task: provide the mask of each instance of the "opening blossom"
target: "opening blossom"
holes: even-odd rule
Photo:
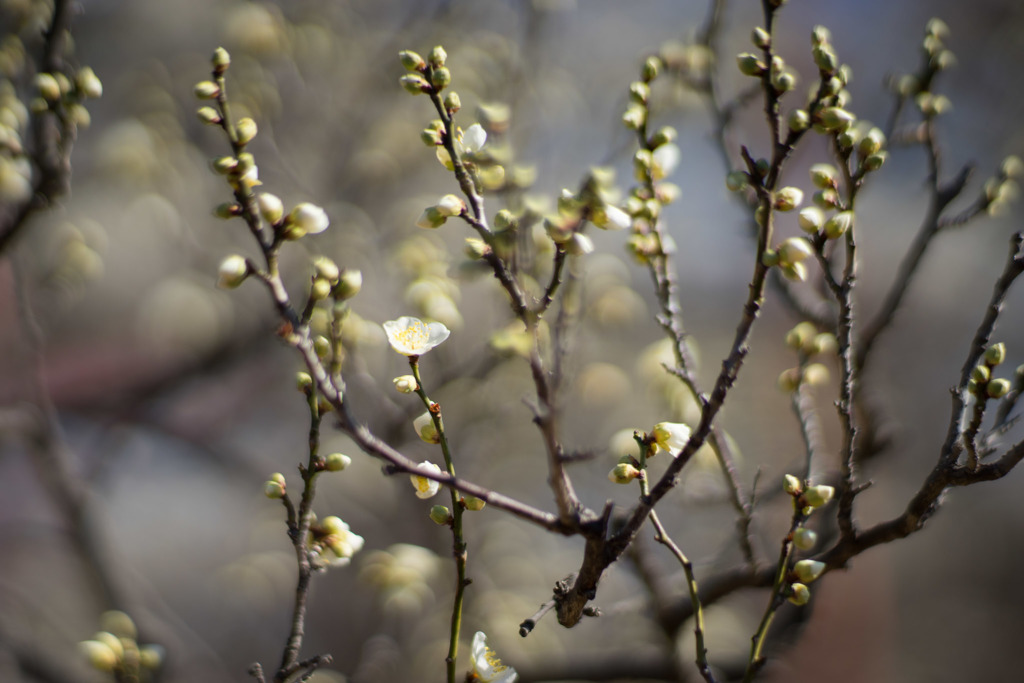
[[[431,479],[414,474],[410,475],[410,479],[415,489],[416,496],[421,499],[428,499],[437,494],[441,487],[440,483]],[[439,466],[429,461],[424,461],[418,466],[420,470],[435,472],[440,474],[441,470]]]
[[[679,453],[686,444],[690,437],[691,431],[687,425],[681,423],[661,422],[654,426],[652,433],[655,442],[658,447],[674,455]]]
[[[454,146],[460,157],[466,154],[474,154],[480,150],[486,142],[487,134],[481,125],[477,123],[470,126],[464,131],[457,131],[456,138],[454,142]],[[448,152],[443,146],[438,146],[436,153],[438,160],[449,170],[454,170],[454,165]]]
[[[443,324],[439,322],[425,323],[417,318],[408,316],[403,316],[396,320],[384,322],[383,327],[388,339],[389,344],[399,353],[406,356],[419,356],[424,354],[447,339],[451,331]]]
[[[483,632],[479,631],[474,634],[471,647],[472,669],[469,680],[485,683],[514,683],[518,678],[518,674],[513,668],[503,664],[494,652],[486,644],[487,637]]]

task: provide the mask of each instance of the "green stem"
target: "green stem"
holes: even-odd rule
[[[456,570],[456,585],[451,618],[449,651],[446,658],[447,676],[448,683],[456,683],[456,674],[458,650],[465,590],[469,582],[466,576],[466,570],[468,557],[467,548],[463,535],[463,507],[461,497],[455,489],[449,489],[452,507],[452,518],[451,525],[453,540],[453,554]],[[445,461],[447,471],[453,478],[456,474],[448,441],[443,426],[440,405],[430,399],[423,388],[418,365],[418,356],[409,356],[409,363],[417,385],[416,391],[430,414],[439,438],[439,442]]]

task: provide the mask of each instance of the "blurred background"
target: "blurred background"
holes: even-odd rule
[[[619,120],[645,55],[685,48],[705,21],[708,3],[644,0],[200,2],[82,1],[74,23],[75,59],[94,68],[105,88],[75,146],[72,193],[53,210],[38,215],[0,265],[0,402],[11,415],[49,396],[59,415],[61,467],[40,454],[48,445],[19,440],[9,419],[0,442],[0,680],[47,680],[48,665],[74,681],[101,681],[75,647],[99,628],[99,613],[117,605],[136,619],[141,639],[167,648],[163,681],[243,680],[252,661],[275,668],[287,631],[296,571],[281,506],[261,495],[262,481],[305,460],[308,416],[293,382],[299,359],[273,336],[276,324],[264,290],[252,283],[230,293],[215,289],[217,263],[228,253],[257,254],[242,223],[220,221],[210,212],[231,195],[208,161],[230,151],[219,131],[197,121],[192,86],[209,74],[209,56],[218,45],[232,53],[229,86],[236,115],[256,118],[260,132],[252,145],[265,191],[326,207],[332,227],[286,251],[284,268],[295,293],[307,282],[310,252],[362,270],[365,282],[347,329],[349,401],[358,416],[414,460],[440,457],[414,434],[415,400],[395,393],[390,380],[408,367],[385,343],[379,323],[408,313],[438,318],[454,329],[450,340],[423,359],[424,383],[443,408],[460,475],[551,510],[542,446],[522,398],[533,395],[527,363],[491,343],[511,318],[494,280],[464,262],[462,224],[424,232],[413,225],[422,210],[457,186],[418,137],[434,115],[429,102],[401,90],[398,50],[446,46],[464,128],[478,119],[478,106],[509,105],[511,124],[505,137],[524,178],[536,173],[530,201],[553,203],[562,187],[576,189],[591,165],[612,165],[624,192],[631,184],[632,137]],[[1024,513],[1016,471],[1000,482],[951,492],[940,512],[918,536],[864,554],[817,586],[808,619],[774,640],[766,680],[901,681],[1013,680],[1024,634]],[[442,681],[452,579],[449,533],[432,523],[404,477],[390,478],[341,435],[327,428],[325,450],[351,454],[352,466],[319,482],[316,512],[341,516],[367,543],[352,565],[315,577],[304,654],[333,653],[334,662],[317,681]],[[918,68],[924,24],[934,15],[946,20],[957,63],[938,83],[954,106],[939,124],[946,175],[975,162],[977,177],[958,206],[966,206],[1007,154],[1024,152],[1020,71],[1024,6],[1011,0],[876,2],[790,0],[782,12],[774,45],[801,76],[798,94],[811,83],[810,29],[827,25],[840,60],[853,68],[851,110],[881,124],[893,106],[884,78]],[[693,660],[691,627],[670,642],[654,621],[652,596],[629,559],[608,571],[596,601],[606,615],[565,631],[549,616],[524,640],[517,628],[580,563],[582,541],[551,536],[490,508],[467,517],[471,579],[463,631],[486,630],[497,653],[531,680],[605,680],[616,665],[634,664],[635,680],[665,680],[665,657]],[[876,484],[857,501],[862,527],[899,514],[935,460],[949,420],[949,395],[1018,221],[1011,211],[939,236],[865,380],[893,445],[863,473]],[[615,434],[695,417],[662,372],[649,276],[625,253],[622,233],[596,235],[598,252],[589,257],[583,319],[571,357],[564,432],[567,447],[594,454],[570,470],[585,503],[599,509],[607,498],[626,506],[636,494],[605,479],[620,453]],[[704,100],[679,86],[658,82],[654,122],[678,128],[682,160],[672,179],[683,191],[664,218],[676,241],[681,303],[709,387],[730,344],[748,283],[752,250],[746,212],[724,188],[725,172]],[[802,461],[798,428],[775,378],[796,361],[781,339],[798,320],[770,295],[749,359],[721,420],[741,453],[740,480],[771,490]],[[876,310],[925,212],[927,165],[921,149],[896,149],[859,199],[860,311]],[[734,517],[715,472],[696,463],[659,511],[701,577],[735,564]],[[708,610],[709,651],[713,663],[742,663],[765,598],[764,591],[741,592]],[[762,18],[754,3],[727,3],[720,34],[722,94],[730,98],[747,85],[733,64]],[[1024,295],[1016,291],[995,337],[1008,345],[1007,373],[1024,361]],[[788,520],[786,506],[767,500],[757,514],[758,551],[773,558]],[[764,121],[755,104],[732,133],[756,155],[768,154]],[[642,552],[679,600],[686,599],[677,567],[645,534]],[[833,382],[816,390],[833,470],[837,441]],[[810,191],[806,168],[827,158],[817,141],[795,155],[786,181]],[[18,297],[29,304],[41,335],[28,334]],[[77,507],[62,503],[62,481],[81,493]]]

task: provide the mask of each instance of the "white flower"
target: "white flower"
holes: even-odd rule
[[[292,211],[289,216],[290,222],[301,230],[306,234],[317,234],[326,230],[329,225],[329,219],[323,208],[310,203],[304,202],[297,205]]]
[[[655,442],[658,447],[669,452],[675,456],[683,449],[690,437],[691,431],[687,425],[681,423],[661,422],[654,426],[652,433]]]
[[[678,146],[673,143],[667,143],[657,148],[653,153],[653,159],[652,174],[655,180],[659,180],[671,175],[679,164],[681,157],[681,152]]]
[[[464,131],[457,130],[454,145],[456,151],[460,157],[467,154],[473,155],[481,149],[486,142],[487,136],[486,132],[480,124],[474,124]],[[449,170],[453,170],[454,166],[450,155],[444,146],[438,146],[436,152],[438,160]]]
[[[415,317],[403,316],[396,320],[384,322],[383,326],[390,345],[400,354],[408,356],[419,356],[429,351],[447,339],[450,334],[449,329],[443,324],[439,322],[425,323]]]
[[[503,664],[494,652],[487,645],[486,636],[483,632],[479,631],[474,635],[471,648],[472,666],[471,680],[486,683],[514,683],[518,677],[517,673],[513,668]]]
[[[415,489],[416,496],[421,499],[428,499],[437,494],[440,489],[440,485],[438,482],[419,475],[411,475],[410,479]],[[418,466],[421,471],[426,471],[436,473],[442,473],[440,467],[433,463],[428,461],[424,461]]]
[[[436,444],[440,443],[440,436],[434,424],[432,415],[428,412],[425,412],[414,420],[413,425],[415,430],[422,440],[428,443]]]
[[[628,213],[617,207],[609,204],[604,207],[605,221],[604,225],[597,226],[607,230],[622,230],[631,227],[632,220]]]

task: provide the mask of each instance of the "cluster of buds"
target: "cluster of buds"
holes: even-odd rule
[[[439,93],[451,83],[451,74],[446,65],[447,54],[442,46],[436,46],[431,51],[426,60],[416,52],[410,50],[406,50],[399,53],[399,58],[406,69],[410,72],[400,78],[400,84],[411,94]]]
[[[782,392],[791,393],[797,390],[801,385],[818,386],[825,384],[829,377],[828,367],[818,362],[807,362],[815,356],[833,354],[837,351],[837,342],[835,336],[828,332],[819,332],[813,323],[805,321],[797,325],[785,335],[785,345],[798,353],[799,366],[782,371],[778,379],[778,387]]]
[[[100,631],[93,635],[92,639],[80,642],[79,649],[93,668],[105,673],[113,674],[117,680],[145,681],[154,678],[164,659],[163,648],[157,645],[140,645],[137,641],[137,629],[132,619],[125,612],[109,611],[102,614],[100,618]]]
[[[805,485],[805,482],[790,474],[786,474],[784,478],[784,491],[793,498],[795,507],[805,516],[810,514],[816,509],[825,505],[833,498],[835,491],[832,486],[824,485]]]
[[[808,274],[807,267],[803,262],[814,254],[813,249],[808,241],[802,237],[790,237],[785,240],[775,249],[767,249],[763,256],[763,263],[767,266],[778,266],[785,277],[793,281],[802,282],[806,281]]]
[[[352,532],[347,524],[337,516],[328,516],[321,521],[313,520],[307,541],[307,548],[312,564],[316,567],[322,569],[329,567],[345,566],[351,562],[351,558],[364,546],[365,541],[362,537]]]
[[[950,107],[949,100],[941,95],[935,95],[929,92],[936,74],[956,64],[956,56],[944,45],[949,33],[949,27],[940,19],[932,18],[926,25],[921,47],[924,58],[923,67],[919,73],[903,75],[890,79],[890,86],[900,97],[913,98],[924,116],[930,118],[941,114]]]
[[[631,226],[632,220],[627,212],[613,204],[614,192],[614,172],[605,168],[593,168],[577,193],[563,188],[557,203],[557,213],[544,218],[542,224],[546,234],[561,250],[576,256],[591,253],[594,249],[594,241],[582,231],[588,222],[603,230],[622,230]]]
[[[1005,344],[1000,342],[992,345],[987,348],[980,363],[972,370],[968,385],[968,391],[972,394],[981,398],[990,399],[1000,399],[1007,395],[1013,387],[1009,379],[992,377],[992,373],[996,367],[1004,362],[1006,357],[1006,349]],[[1017,368],[1016,374],[1019,380],[1024,374],[1024,365]]]
[[[983,200],[986,211],[990,214],[998,214],[1012,200],[1019,194],[1019,187],[1016,180],[1024,173],[1024,165],[1018,156],[1011,155],[1004,160],[995,176],[986,180],[983,189]]]
[[[425,209],[416,223],[418,227],[431,229],[439,227],[445,223],[448,218],[458,216],[466,212],[466,206],[465,201],[455,195],[450,194],[444,196],[434,205],[430,206]]]
[[[807,604],[810,598],[810,591],[807,584],[811,583],[821,576],[825,569],[826,564],[814,560],[807,559],[798,561],[788,575],[788,600],[794,604],[800,606]]]

